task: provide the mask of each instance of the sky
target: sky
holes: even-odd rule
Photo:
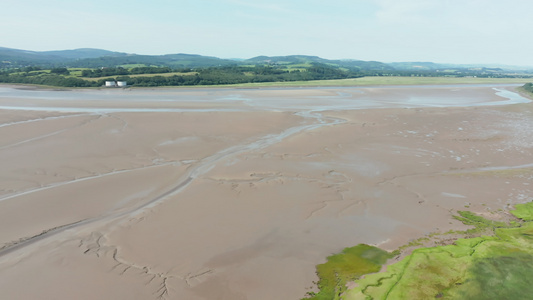
[[[182,53],[206,55],[224,58],[249,58],[261,55],[275,56],[300,54],[318,56],[329,59],[352,59],[387,62],[428,61],[439,63],[474,64],[495,64],[533,66],[533,0],[286,0],[131,0],[127,1],[77,0],[1,0],[0,23],[0,47],[37,51],[95,48],[130,53],[156,55]]]

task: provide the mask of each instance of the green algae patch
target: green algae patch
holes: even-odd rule
[[[341,298],[346,300],[367,299],[528,299],[533,293],[533,221],[533,203],[519,204],[511,213],[523,221],[507,223],[489,220],[469,212],[461,212],[455,218],[475,227],[463,233],[469,236],[472,232],[481,233],[491,232],[491,235],[464,239],[459,239],[452,245],[416,249],[402,260],[387,267],[387,271],[368,275],[356,281],[357,286],[345,292]]]
[[[525,221],[533,221],[533,202],[529,202],[529,203],[515,205],[515,210],[510,212],[514,215],[518,218],[519,218]]]
[[[458,211],[459,216],[454,216],[454,218],[460,221],[466,225],[471,225],[475,227],[466,231],[466,233],[470,233],[483,231],[488,229],[493,230],[497,228],[505,228],[513,226],[504,222],[495,221],[486,219],[473,213],[469,211]]]
[[[363,244],[354,247],[346,248],[340,253],[328,257],[326,263],[316,266],[317,274],[320,278],[317,284],[320,291],[317,293],[309,293],[309,297],[304,299],[322,300],[339,299],[340,295],[346,290],[346,284],[366,274],[378,272],[383,264],[393,255],[379,248]]]

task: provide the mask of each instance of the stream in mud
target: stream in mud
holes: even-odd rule
[[[409,88],[422,91],[436,86],[404,86],[371,88],[367,87],[351,87],[327,88],[315,87],[276,89],[272,88],[258,89],[200,89],[122,90],[68,90],[64,91],[28,90],[0,87],[0,110],[23,110],[92,113],[141,112],[212,112],[264,110],[300,112],[305,111],[347,110],[377,108],[449,107],[481,106],[494,105],[505,105],[532,102],[509,89],[520,85],[502,85],[447,85],[439,86],[440,89],[447,89],[440,93],[419,96],[399,97],[380,99],[367,95],[365,91],[379,89],[393,89],[400,90]],[[474,89],[490,87],[501,100],[497,101],[478,95],[467,95],[458,97],[453,93],[455,88],[466,88]],[[284,96],[284,91],[305,93],[295,97],[294,93]],[[322,93],[330,91],[327,95],[313,96],[306,92]]]
[[[246,152],[254,151],[268,147],[296,134],[326,126],[341,124],[345,120],[326,116],[320,112],[346,110],[384,108],[443,107],[501,105],[531,102],[516,93],[506,89],[508,85],[493,87],[494,94],[502,99],[498,101],[489,101],[476,97],[450,98],[445,96],[425,97],[416,96],[396,99],[375,99],[359,97],[365,88],[340,88],[336,95],[322,96],[304,96],[288,98],[277,96],[262,96],[260,90],[216,89],[198,90],[198,96],[189,90],[183,93],[179,90],[147,91],[128,90],[110,91],[102,90],[80,91],[45,91],[25,90],[0,87],[0,110],[14,110],[66,112],[101,115],[122,112],[150,113],[165,112],[217,112],[278,111],[291,112],[303,118],[302,124],[284,130],[276,134],[269,134],[250,142],[229,147],[192,164],[188,171],[168,190],[136,207],[121,211],[120,207],[96,217],[54,228],[28,239],[1,249],[0,256],[14,251],[64,231],[100,221],[110,223],[123,217],[136,215],[164,201],[167,197],[178,194],[197,178],[207,173],[221,160]],[[0,122],[0,127],[4,127],[29,122],[37,122],[42,119],[13,122]],[[0,200],[11,199],[34,191],[29,190],[18,194],[5,197]],[[82,180],[94,179],[110,175],[103,174]],[[62,118],[56,116],[43,119]],[[62,184],[43,188],[53,188]],[[336,91],[335,87],[326,89]],[[309,89],[324,89],[322,88],[305,88]]]

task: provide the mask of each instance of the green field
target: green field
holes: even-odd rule
[[[168,73],[163,73],[145,74],[141,74],[127,75],[127,76],[132,78],[137,77],[151,77],[160,76],[167,77],[176,75],[179,76],[191,76],[196,74],[199,72],[189,72],[185,73],[181,72],[170,72]],[[81,77],[81,71],[78,72],[80,72],[78,77],[84,80],[91,81],[96,81],[104,79],[111,78],[120,77],[120,75],[109,76],[99,77],[91,78],[93,77]],[[71,75],[75,75],[75,74],[71,72]]]
[[[411,77],[389,76],[368,76],[370,77],[365,77],[349,79],[329,80],[303,81],[272,82],[258,83],[247,83],[243,84],[227,85],[233,87],[280,87],[303,86],[360,86],[391,85],[428,85],[451,84],[494,84],[498,83],[507,84],[521,84],[531,82],[532,78],[477,78],[455,77]]]
[[[139,67],[147,67],[150,65],[142,64],[125,64],[118,66],[124,68],[126,69],[129,69]]]

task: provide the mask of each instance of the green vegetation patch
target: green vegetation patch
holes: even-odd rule
[[[515,210],[511,211],[512,214],[518,218],[519,218],[526,221],[533,221],[533,202],[529,202],[529,203],[515,205]]]
[[[522,87],[522,89],[531,94],[533,94],[533,83],[530,82],[525,84]]]
[[[346,292],[341,298],[346,300],[363,299],[528,299],[533,293],[533,221],[533,203],[518,204],[512,213],[523,221],[507,223],[488,220],[470,212],[460,212],[455,218],[468,225],[473,225],[476,233],[489,232],[493,235],[458,240],[452,245],[416,249],[401,261],[389,266],[386,272],[373,274],[356,281],[358,286]],[[463,234],[473,233],[472,229]]]
[[[454,216],[454,218],[460,221],[466,225],[471,225],[475,227],[466,231],[466,233],[475,233],[482,232],[488,229],[493,230],[497,228],[505,228],[513,226],[504,222],[489,220],[473,213],[469,211],[458,211],[459,216]]]
[[[326,80],[291,81],[279,82],[272,82],[246,83],[231,85],[237,87],[254,87],[287,86],[363,86],[396,85],[426,85],[449,84],[484,84],[507,83],[523,83],[531,80],[532,79],[516,78],[489,78],[441,77],[413,77],[391,76],[367,76],[365,77],[344,79]]]
[[[139,67],[148,67],[148,65],[144,64],[124,64],[122,65],[117,66],[119,67],[123,67],[121,68],[129,69]]]
[[[321,292],[315,293],[309,293],[309,299],[319,300],[332,299],[339,299],[340,295],[346,290],[347,283],[356,279],[365,274],[378,272],[383,264],[391,257],[390,253],[375,247],[363,244],[354,247],[346,248],[340,253],[328,257],[326,263],[317,266],[317,274],[319,277],[318,286]]]
[[[474,260],[468,271],[468,276],[472,278],[456,288],[450,291],[450,298],[457,299],[469,299],[473,300],[494,299],[526,299],[533,294],[533,286],[530,281],[533,277],[533,255],[526,253],[511,253],[509,254],[500,256],[483,258]]]
[[[513,83],[531,82],[531,78],[525,78],[521,75],[501,74],[496,78],[483,72],[469,75],[465,73],[460,76],[446,77],[440,72],[428,70],[418,71],[414,70],[408,71],[394,70],[381,63],[369,62],[355,62],[321,63],[305,57],[287,57],[288,61],[280,60],[273,63],[268,58],[259,60],[254,64],[218,64],[219,60],[210,60],[213,65],[207,66],[186,67],[189,63],[193,64],[196,56],[180,56],[180,63],[167,65],[163,63],[137,61],[137,63],[128,60],[112,63],[106,60],[113,58],[100,58],[93,61],[100,67],[94,68],[93,63],[80,65],[75,68],[56,67],[46,70],[38,66],[30,66],[19,68],[0,69],[0,83],[16,83],[71,87],[100,87],[104,85],[105,80],[127,81],[128,86],[139,87],[168,86],[222,86],[245,87],[296,86],[354,86],[377,85],[414,85],[437,84]],[[525,91],[532,86],[526,84],[521,90]],[[50,77],[45,77],[41,75],[55,75]],[[186,57],[192,61],[182,60]]]

